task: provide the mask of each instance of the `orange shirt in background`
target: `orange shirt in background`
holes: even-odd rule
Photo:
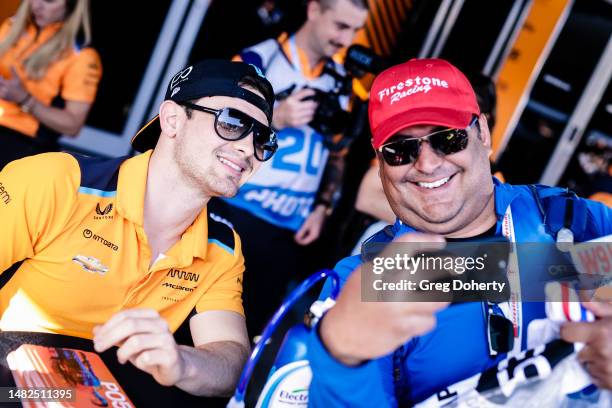
[[[40,102],[46,105],[50,105],[53,99],[59,95],[65,100],[89,103],[93,104],[102,72],[102,68],[99,54],[92,48],[77,48],[76,46],[64,53],[60,59],[50,65],[41,80],[28,79],[22,64],[28,57],[55,34],[61,27],[63,23],[55,23],[44,28],[37,34],[36,28],[32,25],[28,26],[24,33],[18,40],[7,52],[0,56],[0,75],[10,79],[12,66],[15,69],[25,89]],[[15,103],[0,99],[0,126],[7,127],[29,136],[35,137],[39,127],[39,121],[32,115],[21,111],[20,107]],[[0,27],[0,42],[4,40],[9,33],[12,23],[12,19],[7,19]]]

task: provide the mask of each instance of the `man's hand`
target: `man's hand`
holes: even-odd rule
[[[289,127],[294,127],[296,128],[305,125],[311,121],[317,108],[317,103],[312,100],[303,101],[303,99],[314,95],[315,91],[312,89],[301,89],[275,105],[273,116],[273,126],[278,129]]]
[[[28,92],[24,88],[22,84],[21,80],[13,67],[11,67],[11,75],[10,79],[6,79],[0,75],[0,99],[8,101],[17,103],[21,102],[28,96]]]
[[[407,299],[401,302],[361,302],[361,272],[358,267],[348,279],[335,304],[321,321],[320,332],[321,339],[331,354],[338,360],[347,365],[356,365],[366,360],[377,358],[393,351],[413,337],[426,333],[435,327],[435,312],[446,306],[448,302],[412,302]],[[415,242],[428,243],[422,245],[420,249],[427,250],[440,249],[444,247],[444,240],[441,236],[411,233],[398,238],[393,242]]]
[[[294,236],[295,241],[300,245],[306,246],[316,240],[320,235],[324,223],[326,218],[326,207],[323,205],[317,205],[307,218],[304,223]]]
[[[583,302],[584,307],[591,310],[598,319],[593,322],[569,322],[564,324],[561,328],[561,336],[565,341],[572,342],[580,342],[585,343],[584,348],[578,353],[578,358],[590,375],[594,384],[601,388],[612,389],[612,303],[608,302]]]
[[[102,352],[113,346],[118,346],[117,355],[119,361],[122,365],[129,361],[138,368],[152,375],[158,383],[167,386],[175,385],[184,375],[185,365],[173,336],[169,329],[167,322],[153,309],[131,309],[117,313],[108,321],[104,325],[94,327],[94,347],[97,352]]]

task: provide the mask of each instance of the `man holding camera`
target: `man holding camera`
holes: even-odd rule
[[[351,44],[355,34],[363,25],[367,16],[367,0],[310,0],[307,5],[307,19],[294,35],[283,34],[277,39],[270,39],[246,49],[239,54],[239,59],[259,67],[273,85],[276,95],[273,126],[278,130],[279,150],[274,158],[263,166],[233,199],[216,203],[220,207],[215,210],[232,222],[243,240],[246,266],[244,302],[248,310],[247,323],[251,335],[257,334],[278,306],[287,284],[299,266],[301,246],[310,244],[318,238],[326,217],[330,213],[335,191],[340,187],[344,160],[341,152],[329,151],[333,134],[329,104],[336,104],[341,113],[347,109],[350,90],[343,95],[337,94],[339,79],[345,71],[334,55]],[[334,91],[338,96],[334,99],[329,97]]]

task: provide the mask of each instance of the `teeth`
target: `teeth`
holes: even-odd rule
[[[449,181],[450,177],[446,177],[437,181],[429,183],[425,182],[418,182],[418,185],[425,188],[431,189],[439,187],[445,184]]]
[[[241,170],[243,169],[234,163],[221,157],[219,157],[219,160],[223,163],[227,165],[233,169],[239,172],[243,171]]]

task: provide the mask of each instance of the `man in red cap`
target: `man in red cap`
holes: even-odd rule
[[[476,241],[495,240],[552,243],[572,235],[576,241],[585,241],[612,234],[612,211],[605,206],[570,195],[563,189],[503,184],[491,176],[489,162],[491,138],[485,116],[480,114],[473,89],[463,74],[448,62],[437,59],[416,59],[383,71],[372,84],[369,112],[373,146],[380,164],[380,176],[386,196],[397,218],[395,224],[374,235],[369,242],[401,242],[424,243],[440,249],[448,241]],[[363,250],[363,255],[346,258],[335,267],[344,285],[336,304],[322,319],[309,339],[308,352],[313,374],[308,403],[316,407],[338,406],[365,407],[408,406],[425,401],[428,407],[450,402],[469,388],[505,386],[496,376],[483,385],[478,376],[507,357],[527,358],[520,353],[528,348],[529,323],[538,319],[545,319],[544,302],[522,302],[513,295],[507,303],[467,302],[448,307],[446,302],[365,302],[361,295],[367,292],[366,279],[371,259]],[[592,383],[603,388],[612,388],[612,345],[609,334],[612,330],[612,306],[608,303],[585,304],[598,318],[595,322],[567,322],[561,329],[562,340],[586,344],[577,357],[586,365]],[[572,205],[573,211],[560,214],[559,200]],[[321,297],[326,299],[332,287],[327,284]],[[554,226],[551,219],[565,219],[565,224]],[[468,378],[473,379],[469,384],[455,385]]]

